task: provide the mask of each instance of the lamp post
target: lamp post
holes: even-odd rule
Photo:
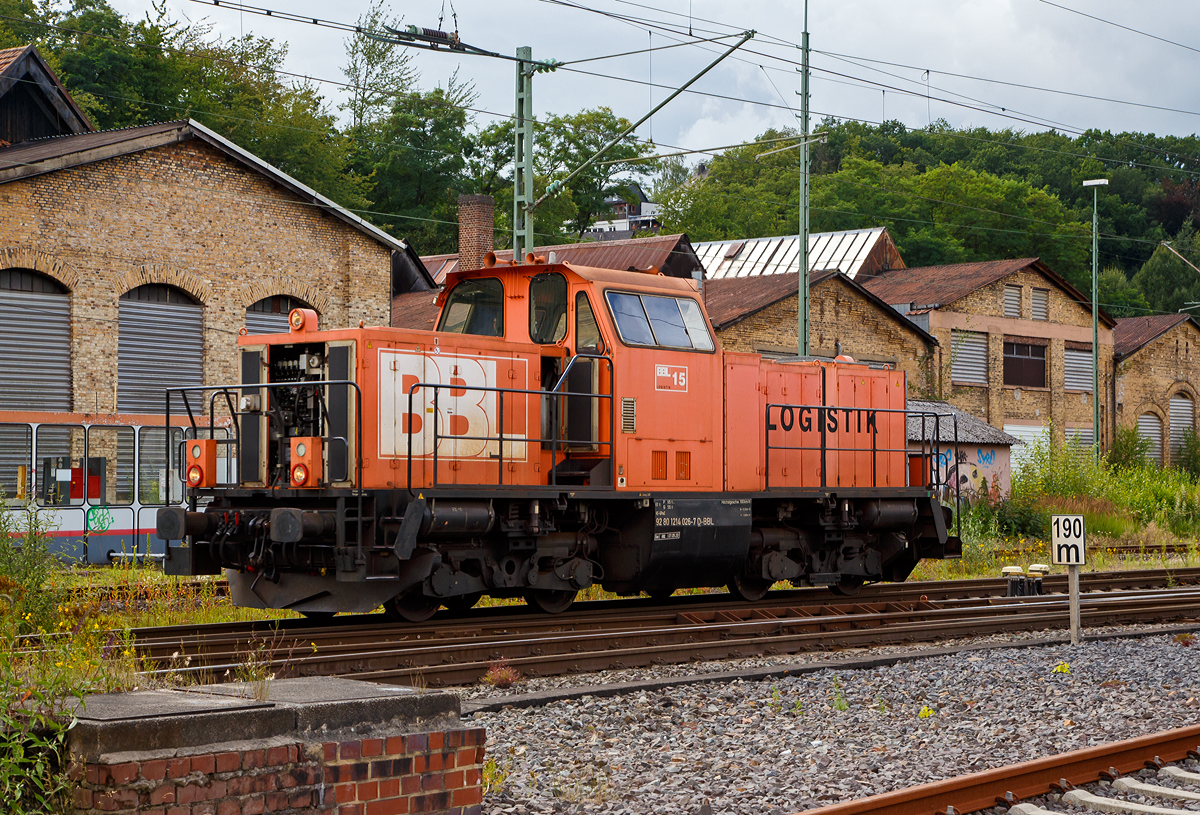
[[[1098,460],[1100,453],[1099,369],[1098,322],[1098,187],[1108,185],[1108,179],[1084,180],[1083,187],[1093,187],[1092,272],[1092,286],[1093,370],[1093,439],[1094,455]]]

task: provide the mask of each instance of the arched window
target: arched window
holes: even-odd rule
[[[70,411],[72,406],[70,297],[67,289],[53,279],[37,271],[17,268],[0,270],[0,410]]]
[[[1172,459],[1178,454],[1186,439],[1193,432],[1194,424],[1194,403],[1190,396],[1185,393],[1177,393],[1170,398],[1169,406],[1170,416],[1170,440]]]
[[[276,295],[259,300],[246,309],[246,328],[248,334],[289,333],[288,315],[294,308],[313,308],[310,304],[298,298],[285,295]]]
[[[1150,448],[1147,454],[1147,458],[1154,463],[1161,465],[1162,461],[1162,421],[1155,413],[1144,413],[1137,418],[1137,430],[1140,437],[1150,442]]]
[[[149,283],[122,294],[119,301],[119,325],[117,409],[124,413],[161,413],[164,407],[164,388],[203,385],[203,307],[187,293],[175,287]],[[173,399],[173,407],[179,403]]]

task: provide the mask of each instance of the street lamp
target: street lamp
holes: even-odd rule
[[[1108,179],[1084,180],[1083,187],[1093,187],[1092,274],[1092,298],[1093,356],[1093,438],[1094,454],[1098,460],[1100,453],[1099,369],[1098,320],[1098,188],[1109,184]]]

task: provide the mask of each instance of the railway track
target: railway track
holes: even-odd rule
[[[501,658],[529,677],[888,643],[903,643],[1065,626],[1069,609],[1064,595],[1006,599],[1006,579],[880,585],[854,598],[832,602],[829,593],[817,590],[774,592],[757,604],[736,603],[721,595],[679,597],[670,602],[630,601],[587,603],[555,617],[529,613],[522,606],[484,609],[456,618],[435,619],[423,625],[389,624],[377,615],[336,618],[333,625],[315,626],[305,620],[141,630],[134,633],[141,655],[161,674],[189,675],[198,679],[236,673],[250,662],[279,676],[342,676],[400,684],[459,685],[477,682],[490,663]],[[1168,573],[1160,571],[1087,575],[1082,610],[1084,626],[1200,619],[1200,570]],[[1065,589],[1065,579],[1048,578],[1045,590]]]
[[[1102,553],[1124,557],[1133,556],[1160,557],[1178,554],[1186,554],[1196,550],[1196,545],[1183,542],[1175,542],[1158,546],[1149,546],[1134,544],[1088,545],[1088,553]],[[991,554],[995,557],[1013,560],[1020,558],[1049,558],[1048,551],[1043,547],[1039,549],[1025,548],[1003,549],[992,550]]]
[[[1098,812],[1143,813],[1147,815],[1184,815],[1180,805],[1200,802],[1200,773],[1166,763],[1200,759],[1200,724],[1123,741],[1101,745],[878,795],[805,811],[805,815],[959,815],[999,806],[1006,807],[1011,815],[1058,815],[1063,811],[1077,812],[1079,807]],[[1032,805],[1021,800],[1054,794],[1060,797],[1053,809]],[[1152,769],[1169,787],[1130,776],[1145,769]],[[1126,795],[1155,799],[1156,809],[1125,799]]]

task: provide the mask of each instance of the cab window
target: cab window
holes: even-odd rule
[[[504,294],[501,280],[494,278],[462,281],[450,291],[443,309],[437,330],[442,332],[497,337],[504,336],[503,315]]]
[[[577,294],[576,301],[576,338],[577,352],[598,354],[604,352],[604,346],[594,312],[586,294],[582,291]]]
[[[608,292],[606,296],[622,339],[627,344],[710,351],[714,350],[714,344],[699,306],[694,300],[655,295]]]
[[[530,280],[529,299],[530,303],[529,320],[529,337],[534,344],[552,344],[561,341],[567,334],[567,306],[568,300],[566,279],[561,275],[556,273],[543,273],[535,276]]]

